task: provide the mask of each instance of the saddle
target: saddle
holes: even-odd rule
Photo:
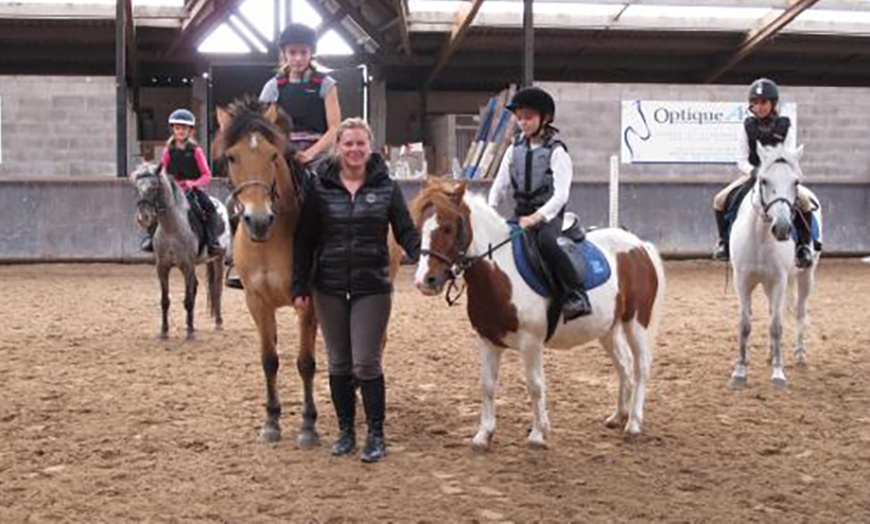
[[[519,272],[526,283],[540,296],[552,299],[548,308],[548,326],[547,341],[554,332],[561,314],[563,299],[554,292],[563,287],[541,254],[533,235],[519,235],[512,241],[512,248]],[[560,247],[569,257],[580,280],[587,291],[600,286],[609,280],[611,275],[611,268],[604,254],[598,246],[586,239],[585,231],[580,227],[578,217],[572,213],[565,213],[562,234],[557,242]],[[509,222],[513,233],[519,229],[517,222]]]
[[[755,178],[754,176],[748,181],[734,189],[727,195],[724,208],[724,214],[726,225],[726,239],[730,234],[730,229],[736,219],[740,206],[745,197],[751,192],[755,184]]]

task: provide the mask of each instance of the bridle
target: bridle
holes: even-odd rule
[[[254,188],[259,188],[264,190],[270,198],[270,206],[274,208],[280,197],[277,191],[277,183],[274,179],[271,184],[265,182],[253,180],[245,182],[234,188],[227,200],[226,205],[227,209],[230,214],[230,218],[234,220],[241,214],[241,210],[237,210],[238,208],[237,197],[245,191]]]
[[[169,207],[163,190],[163,186],[160,182],[160,169],[153,172],[149,171],[138,175],[137,180],[142,179],[152,179],[156,181],[156,184],[148,188],[137,201],[137,207],[142,206],[150,207],[158,214],[165,212]]]
[[[788,207],[790,219],[793,219],[796,212],[796,205],[797,193],[795,193],[795,197],[792,201],[783,197],[779,197],[767,202],[764,195],[762,180],[760,175],[753,190],[758,194],[759,207],[753,206],[758,214],[761,216],[764,221],[769,223],[773,221],[769,214],[771,208],[778,203],[783,203]],[[788,163],[784,158],[779,158],[773,163]]]
[[[429,249],[422,249],[419,253],[423,256],[429,256],[442,262],[448,266],[447,273],[448,287],[445,293],[445,298],[449,306],[455,305],[465,289],[465,282],[457,286],[456,279],[483,259],[487,258],[492,259],[493,253],[525,233],[525,229],[520,228],[514,231],[504,240],[494,245],[490,244],[487,250],[480,255],[468,256],[467,251],[472,240],[466,231],[471,229],[467,224],[468,220],[464,214],[460,214],[461,219],[457,227],[457,245],[461,246],[452,257],[440,251]]]

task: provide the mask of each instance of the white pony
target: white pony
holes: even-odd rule
[[[751,330],[751,295],[756,286],[762,285],[768,300],[771,318],[770,327],[770,362],[773,369],[771,378],[775,386],[784,387],[786,383],[781,353],[782,313],[790,276],[794,276],[797,282],[797,301],[796,305],[797,337],[794,353],[797,365],[804,365],[806,358],[804,339],[808,300],[814,280],[814,275],[819,259],[819,253],[813,252],[814,263],[810,268],[799,270],[795,269],[795,247],[792,221],[795,211],[798,187],[802,174],[798,163],[803,151],[802,146],[795,151],[787,149],[784,145],[766,146],[758,144],[758,153],[761,160],[754,187],[741,204],[730,233],[730,247],[735,289],[739,298],[740,315],[739,334],[739,356],[732,375],[732,386],[736,388],[744,387],[747,379],[747,345]],[[814,213],[821,230],[821,214],[818,210]],[[811,200],[818,207],[816,196],[810,193]]]
[[[473,440],[473,450],[488,450],[496,426],[495,399],[501,354],[505,348],[518,349],[522,355],[534,419],[528,442],[531,447],[545,447],[550,424],[546,407],[543,362],[543,347],[572,348],[597,338],[615,362],[620,381],[616,411],[605,422],[608,427],[624,427],[625,434],[634,435],[640,433],[656,328],[663,303],[665,278],[662,262],[654,246],[621,229],[604,229],[591,232],[587,238],[602,251],[612,271],[609,280],[589,291],[593,314],[564,323],[560,320],[551,338],[545,342],[548,330],[547,310],[550,300],[536,293],[521,276],[511,246],[496,247],[511,236],[511,229],[504,219],[479,196],[467,194],[465,184],[430,181],[415,201],[413,206],[422,237],[422,252],[415,278],[418,289],[426,295],[436,295],[461,272],[467,285],[467,309],[472,324],[479,337],[482,400],[479,430]]]

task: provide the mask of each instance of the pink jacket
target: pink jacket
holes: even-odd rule
[[[200,146],[196,146],[194,150],[194,154],[201,176],[194,180],[186,180],[176,179],[176,183],[186,192],[195,187],[203,188],[208,185],[211,179],[211,174],[207,160]],[[161,161],[161,165],[165,170],[168,166],[170,161],[170,147],[174,147],[174,144],[165,148]]]

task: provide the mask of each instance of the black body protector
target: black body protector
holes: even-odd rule
[[[756,168],[760,166],[760,158],[757,152],[757,144],[760,143],[765,146],[770,146],[780,144],[785,140],[790,128],[790,118],[778,115],[770,119],[762,120],[751,116],[746,118],[744,122],[744,126],[748,141],[749,149],[749,162]]]
[[[177,180],[197,180],[201,175],[195,156],[195,146],[192,142],[188,141],[183,148],[180,149],[172,145],[169,151],[169,164],[166,171]]]
[[[293,132],[310,132],[323,135],[328,130],[328,126],[324,99],[319,95],[326,75],[309,68],[301,82],[290,82],[286,75],[282,74],[276,77],[279,95],[277,103],[292,120]]]

